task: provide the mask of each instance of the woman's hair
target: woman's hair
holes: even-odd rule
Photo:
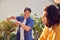
[[[51,5],[47,7],[43,10],[47,12],[45,18],[46,16],[47,21],[46,25],[47,27],[51,27],[52,25],[57,24],[60,22],[60,15],[58,11],[58,10],[55,5]]]

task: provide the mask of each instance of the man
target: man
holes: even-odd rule
[[[24,15],[23,16],[19,16],[15,17],[18,22],[19,20],[18,24],[19,22],[19,26],[16,36],[16,40],[32,40],[32,29],[34,25],[34,20],[30,17],[31,11],[31,9],[27,7],[24,9]],[[10,19],[12,18],[13,20],[13,16],[11,16]],[[16,21],[15,24],[17,23]],[[8,17],[8,19],[9,19],[9,18]]]

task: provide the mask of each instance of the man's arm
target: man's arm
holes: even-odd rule
[[[7,17],[7,20],[14,19],[16,20],[16,16],[11,16]]]
[[[30,31],[31,27],[29,26],[27,26],[22,23],[20,24],[23,29],[27,31]]]
[[[34,24],[34,21],[32,19],[31,22],[28,23],[28,25],[24,25],[22,22],[18,21],[15,22],[14,24],[18,25],[19,24],[24,30],[29,31],[31,30]],[[10,16],[12,17],[8,17],[7,20],[13,19],[17,20],[17,19],[16,16]]]
[[[25,30],[28,31],[30,31],[34,25],[34,21],[33,20],[29,23],[27,24],[29,25],[24,25],[24,24],[20,22],[21,27]]]
[[[16,16],[9,16],[8,18],[7,16],[7,21],[12,20],[10,19],[14,19],[11,21],[13,21],[15,26],[18,26],[19,22],[18,20],[17,22]]]

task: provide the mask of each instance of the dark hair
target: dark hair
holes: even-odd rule
[[[46,25],[47,27],[51,27],[51,26],[59,23],[60,21],[60,15],[58,11],[58,10],[55,5],[51,5],[47,7],[43,10],[47,12],[45,18],[46,16],[47,21]]]
[[[24,13],[25,11],[29,11],[31,14],[31,9],[27,7],[24,9]]]

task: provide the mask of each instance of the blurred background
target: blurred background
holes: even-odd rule
[[[23,12],[25,7],[28,7],[32,9],[31,17],[33,18],[35,23],[32,31],[32,36],[33,40],[38,40],[38,39],[42,32],[44,27],[44,23],[43,25],[41,18],[43,13],[43,8],[48,5],[50,4],[54,4],[58,9],[60,13],[60,0],[0,0],[0,21],[4,19],[5,19],[9,16],[13,16],[12,15],[16,16],[20,15],[18,16],[24,15],[22,14]],[[10,29],[12,29],[12,26],[14,28],[13,26],[11,24],[11,28],[8,30],[6,30],[6,33],[2,32],[2,30],[1,29],[4,29],[2,28],[4,27],[1,28],[1,21],[0,23],[0,39],[1,40],[15,40],[16,36],[16,32],[18,31],[14,31],[14,29],[13,30],[13,32],[10,32],[11,30]],[[6,24],[3,20],[2,22],[3,22],[7,25],[9,24]],[[9,35],[6,34],[7,32],[8,34]],[[8,33],[12,33],[10,34]],[[6,25],[6,27],[7,27],[7,26]],[[9,27],[8,26],[8,28],[9,28]],[[18,28],[18,27],[17,26],[17,28]],[[7,38],[8,38],[9,39],[7,39]]]
[[[7,16],[16,15],[16,16],[19,15],[21,12],[22,14],[25,7],[30,7],[32,10],[32,14],[36,13],[39,17],[41,17],[43,12],[43,7],[49,4],[50,4],[49,0],[0,0],[0,20],[3,19],[5,19]]]

